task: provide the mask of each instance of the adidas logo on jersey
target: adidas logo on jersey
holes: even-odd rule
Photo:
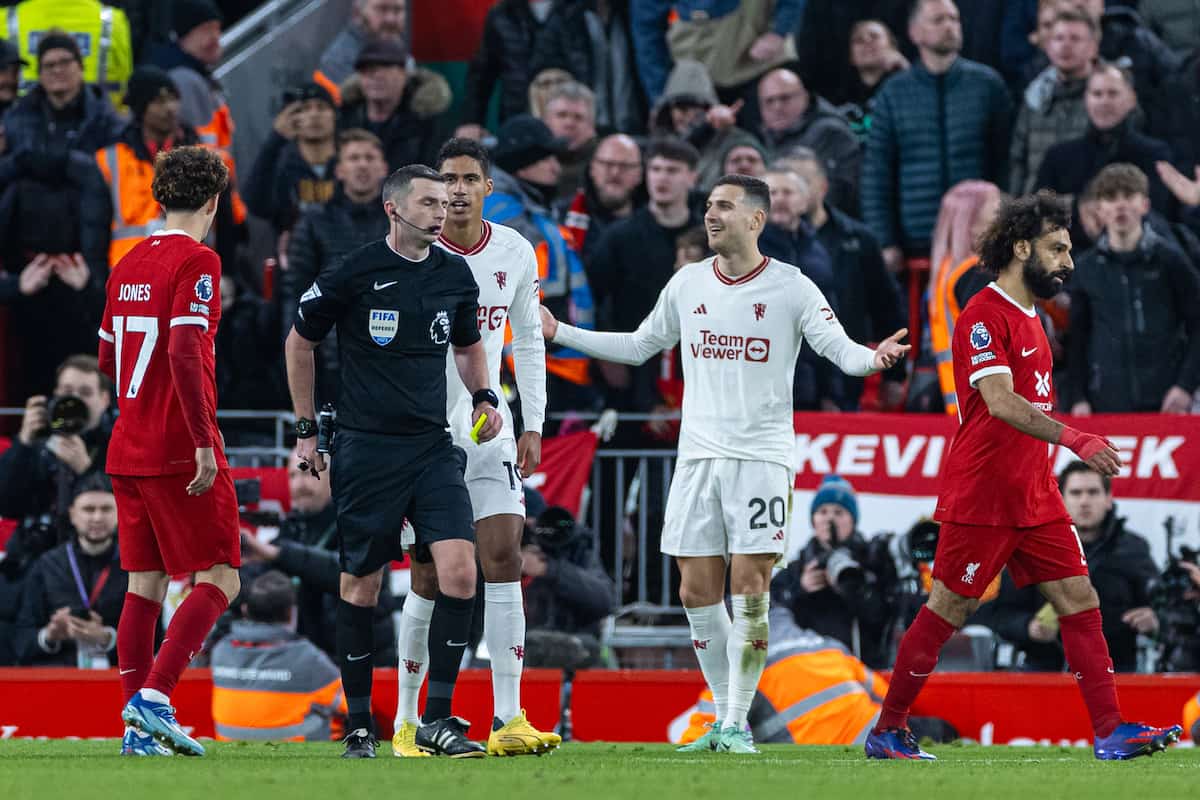
[[[706,315],[707,311],[705,306],[706,305],[702,304],[696,308],[693,312],[693,314],[698,315]]]

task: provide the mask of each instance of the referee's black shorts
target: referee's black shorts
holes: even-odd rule
[[[331,461],[331,489],[336,506],[342,571],[358,576],[369,575],[391,561],[402,559],[401,533],[404,518],[409,520],[416,534],[415,559],[427,563],[431,557],[429,547],[433,542],[450,539],[474,540],[472,508],[464,480],[466,456],[445,431],[406,436],[362,432],[342,428],[338,432]]]

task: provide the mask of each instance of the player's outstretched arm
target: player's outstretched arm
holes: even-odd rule
[[[1076,430],[1047,416],[1014,391],[1011,373],[1005,372],[988,375],[979,379],[976,386],[987,406],[991,416],[1000,420],[1020,431],[1046,442],[1060,444],[1076,453],[1081,459],[1102,475],[1115,476],[1122,467],[1119,454],[1115,446],[1102,437]]]
[[[661,292],[654,308],[633,333],[624,333],[587,331],[558,321],[545,306],[541,306],[542,330],[546,339],[555,343],[607,361],[630,365],[640,365],[657,353],[674,347],[680,340],[679,314],[673,298],[680,273],[677,273]]]
[[[305,338],[293,327],[285,342],[285,357],[288,385],[294,413],[297,419],[316,419],[314,396],[315,376],[315,350],[319,343]],[[297,454],[301,460],[311,465],[315,476],[326,468],[324,456],[316,451],[317,436],[297,440]]]

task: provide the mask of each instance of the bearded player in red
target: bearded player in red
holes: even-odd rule
[[[1090,582],[1086,559],[1056,484],[1047,442],[1067,447],[1101,475],[1115,476],[1121,467],[1117,450],[1104,438],[1076,430],[1047,416],[1054,408],[1051,349],[1034,307],[1036,300],[1054,298],[1072,272],[1069,205],[1049,192],[1006,201],[980,243],[980,264],[996,278],[970,300],[954,328],[952,352],[961,426],[950,447],[935,515],[942,524],[934,562],[933,586],[928,600],[902,640],[880,719],[864,745],[868,758],[935,759],[921,750],[907,723],[909,709],[935,666],[942,646],[979,606],[979,597],[1006,564],[1018,588],[1035,583],[1057,612],[1064,650],[1090,716],[1095,736],[1094,753],[1099,760],[1127,759],[1165,749],[1182,735],[1181,727],[1159,728],[1122,721],[1108,648],[1102,632],[1098,597]]]
[[[126,704],[121,715],[127,726],[121,753],[128,755],[203,755],[205,749],[178,724],[168,698],[213,625],[239,591],[240,550],[236,496],[217,426],[214,342],[220,315],[221,264],[217,254],[201,243],[211,228],[219,197],[229,178],[219,154],[201,147],[177,147],[157,156],[152,194],[167,216],[162,229],[150,234],[118,262],[108,280],[99,354],[101,369],[113,378],[120,412],[108,447],[107,464],[118,506],[120,558],[130,580],[117,632],[119,672]],[[155,631],[170,576],[194,574],[193,588],[172,618],[156,658],[154,652]]]

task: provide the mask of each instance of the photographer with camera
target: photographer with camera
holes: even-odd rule
[[[1077,532],[1092,584],[1098,594],[1104,634],[1116,672],[1136,672],[1138,667],[1138,634],[1152,636],[1159,631],[1159,619],[1151,605],[1151,590],[1158,573],[1145,538],[1125,528],[1124,519],[1117,516],[1109,477],[1100,474],[1081,461],[1072,461],[1059,475],[1060,491]],[[1034,586],[1018,589],[1009,573],[1005,571],[997,598],[988,611],[985,623],[1022,653],[1024,669],[1034,671],[1062,671],[1064,664],[1057,615]]]
[[[115,664],[116,627],[121,613],[128,581],[127,573],[121,569],[116,545],[117,523],[116,503],[109,480],[101,473],[91,473],[78,480],[68,513],[73,533],[69,540],[41,555],[33,564],[24,583],[14,638],[18,664],[72,666],[91,669],[106,669]]]
[[[96,356],[79,354],[69,357],[57,367],[55,388],[51,398],[39,395],[28,398],[18,437],[0,458],[0,516],[21,520],[23,530],[14,535],[18,538],[45,534],[48,547],[58,543],[57,529],[72,498],[72,488],[79,477],[94,472],[103,473],[108,442],[112,426],[111,401],[111,380],[100,371]]]
[[[1200,551],[1185,546],[1180,548],[1177,555],[1174,548],[1175,520],[1169,517],[1166,524],[1168,559],[1167,567],[1150,581],[1148,592],[1161,621],[1161,650],[1157,670],[1175,672],[1200,672],[1200,564]]]
[[[562,507],[551,506],[540,513],[532,527],[527,525],[522,543],[522,582],[527,621],[525,667],[559,667],[570,670],[601,665],[600,622],[613,611],[613,584],[599,562],[590,530],[576,522],[571,513]]]
[[[893,613],[888,597],[895,580],[895,569],[885,543],[869,542],[857,531],[858,505],[853,486],[841,476],[830,474],[823,479],[811,504],[812,537],[794,560],[771,581],[772,602],[790,609],[797,625],[840,641],[871,668],[887,668],[887,634]]]
[[[268,544],[249,534],[242,534],[243,566],[241,570],[242,586],[249,586],[255,578],[271,569],[280,571],[297,581],[297,633],[315,644],[332,658],[336,658],[335,622],[339,596],[339,554],[337,541],[336,512],[329,480],[314,480],[310,473],[300,470],[300,458],[294,452],[289,460],[288,476],[291,511],[278,522],[280,534]],[[391,667],[397,664],[396,634],[391,614],[398,605],[385,578],[373,617],[375,647],[372,662],[376,667]]]

